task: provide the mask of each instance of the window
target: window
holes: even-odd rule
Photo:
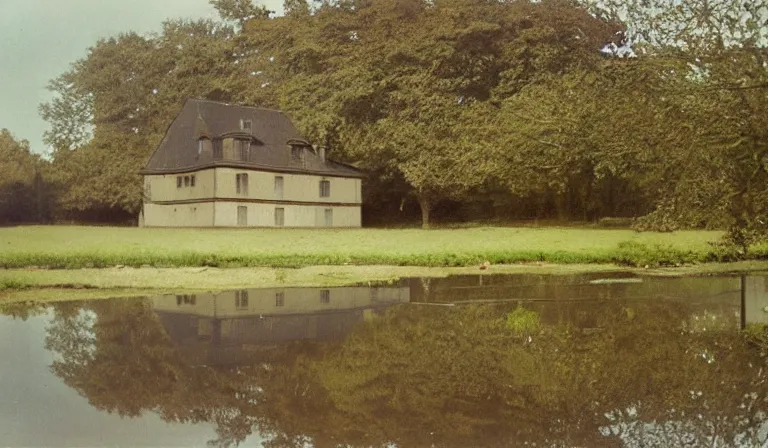
[[[177,176],[177,188],[181,188],[182,186],[182,178],[181,176]]]
[[[332,227],[333,225],[333,209],[324,209],[324,223],[326,227]]]
[[[177,306],[188,305],[195,305],[196,303],[196,296],[194,295],[178,295],[176,296]]]
[[[285,212],[284,208],[275,208],[274,216],[275,220],[275,226],[280,227],[284,226]]]
[[[274,183],[274,188],[275,198],[280,199],[284,198],[283,197],[283,190],[284,180],[283,176],[275,176]]]
[[[277,292],[275,295],[275,305],[276,307],[280,307],[284,306],[284,293],[282,292]]]
[[[321,290],[320,293],[320,302],[323,304],[329,304],[330,302],[330,290]]]
[[[195,185],[195,175],[191,175],[190,178],[190,183],[191,187],[194,187]]]
[[[237,225],[240,226],[247,226],[247,206],[238,206],[237,209]]]
[[[222,140],[218,139],[213,141],[213,156],[214,160],[221,160],[223,157],[223,144]]]
[[[184,176],[184,186],[186,187],[190,186],[190,176]]]
[[[250,146],[251,142],[247,140],[235,140],[235,150],[237,159],[241,161],[249,161],[249,156]]]
[[[250,120],[240,119],[240,124],[241,130],[250,133],[252,132],[252,121]]]
[[[330,197],[330,181],[328,180],[321,180],[319,184],[320,196],[321,197]]]
[[[242,195],[248,195],[248,173],[240,173],[236,175],[236,193]]]
[[[203,139],[200,139],[198,142],[198,156],[200,156],[203,150]]]
[[[293,162],[298,162],[301,160],[302,152],[302,147],[298,146],[292,146],[291,149],[291,158]]]
[[[249,298],[247,290],[240,290],[235,292],[235,305],[237,309],[248,309],[248,302]]]

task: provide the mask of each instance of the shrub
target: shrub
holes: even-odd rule
[[[540,329],[540,318],[538,312],[527,310],[522,307],[518,307],[514,311],[507,314],[506,323],[506,327],[514,332],[518,336],[525,336],[530,335],[536,332]]]

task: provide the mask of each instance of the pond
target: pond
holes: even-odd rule
[[[47,306],[7,305],[0,316],[0,415],[1,446],[138,446],[409,447],[603,446],[607,447],[734,446],[766,446],[768,438],[768,390],[764,334],[755,324],[768,324],[768,276],[665,278],[603,273],[573,276],[524,275],[451,277],[443,279],[407,279],[396,283],[333,288],[257,288],[219,293],[53,303]]]

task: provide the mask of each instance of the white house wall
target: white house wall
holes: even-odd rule
[[[143,225],[149,227],[238,227],[238,207],[246,207],[246,227],[275,227],[275,215],[277,207],[284,209],[283,227],[361,227],[361,180],[357,178],[345,178],[325,176],[268,172],[246,169],[216,168],[189,173],[162,175],[148,175],[144,177],[144,194]],[[237,191],[237,174],[248,174],[248,187]],[[320,197],[320,181],[330,182],[330,194],[326,197]],[[283,178],[282,196],[275,188],[275,179],[278,175]],[[332,210],[332,222],[330,226],[326,225],[326,210]],[[187,185],[184,177],[195,176],[195,186]],[[178,187],[178,177],[182,178],[182,186]]]
[[[144,226],[149,227],[172,227],[177,226],[200,227],[208,227],[213,226],[213,202],[198,202],[200,203],[161,204],[145,203],[143,212],[144,220]]]
[[[229,168],[216,168],[216,198],[246,198],[264,200],[357,204],[361,204],[360,179],[300,174],[281,173]],[[248,193],[237,193],[236,175],[241,173],[248,174]],[[330,184],[330,197],[320,197],[320,190],[319,185],[321,180],[327,180]],[[279,197],[275,190],[275,179],[278,175],[283,177],[283,196]]]
[[[238,227],[238,207],[246,207],[247,213],[247,220],[246,227],[275,227],[275,214],[277,208],[284,208],[284,227],[361,227],[361,212],[359,206],[325,206],[259,203],[249,202],[230,202],[221,200],[216,202],[215,211],[215,226],[232,227]],[[328,208],[332,210],[332,226],[325,226],[325,212]]]
[[[148,175],[144,176],[144,193],[145,201],[155,202],[178,201],[199,199],[212,198],[214,194],[214,169],[207,169],[190,173],[161,175]],[[184,177],[195,175],[195,186],[184,186]],[[177,177],[182,177],[182,186],[177,188]]]

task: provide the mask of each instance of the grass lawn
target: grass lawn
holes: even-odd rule
[[[468,266],[488,261],[495,265],[528,262],[572,263],[609,263],[638,266],[672,265],[713,260],[712,248],[707,243],[716,240],[723,234],[712,231],[685,231],[669,233],[639,232],[627,230],[553,227],[537,228],[484,227],[456,229],[190,229],[166,229],[66,226],[20,226],[0,229],[0,267],[17,268],[33,266],[64,269],[109,267],[117,265],[167,267],[193,266],[248,267],[256,266],[293,267],[316,265]]]

